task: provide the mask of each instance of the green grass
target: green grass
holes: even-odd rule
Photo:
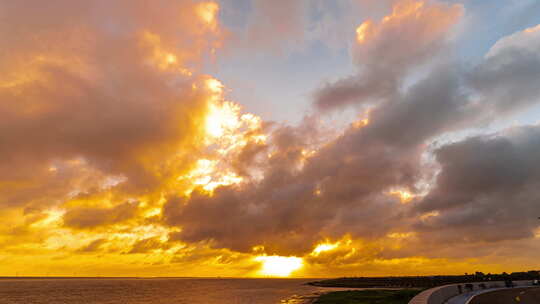
[[[422,290],[418,289],[384,290],[378,289],[372,290],[342,291],[331,292],[320,296],[313,304],[408,304],[406,303]]]

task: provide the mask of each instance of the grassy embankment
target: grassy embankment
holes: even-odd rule
[[[412,289],[390,290],[375,289],[373,290],[339,291],[327,293],[320,296],[313,304],[406,304],[417,294],[423,290],[421,289]]]

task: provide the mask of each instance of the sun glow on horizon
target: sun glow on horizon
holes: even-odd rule
[[[299,269],[303,266],[303,259],[298,257],[270,256],[259,256],[255,258],[255,261],[262,263],[262,267],[259,271],[259,274],[264,276],[281,277],[287,277],[291,275],[291,273]]]

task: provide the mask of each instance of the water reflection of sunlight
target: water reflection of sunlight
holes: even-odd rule
[[[314,296],[305,296],[293,295],[287,299],[283,300],[280,301],[280,304],[299,304],[310,303],[312,302],[307,302],[308,300],[312,300],[316,297]]]

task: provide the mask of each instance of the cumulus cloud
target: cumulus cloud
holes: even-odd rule
[[[283,145],[274,148],[261,179],[245,184],[219,188],[210,196],[195,194],[188,198],[171,198],[164,207],[164,220],[171,226],[183,227],[174,237],[190,242],[209,241],[217,247],[225,247],[237,251],[250,252],[254,246],[263,246],[268,254],[307,255],[313,248],[307,245],[328,237],[336,239],[349,232],[353,237],[372,241],[387,238],[396,231],[418,231],[419,245],[430,230],[447,229],[448,235],[466,235],[462,238],[474,242],[486,240],[494,225],[507,216],[498,203],[483,196],[481,188],[462,189],[462,182],[477,177],[487,176],[500,179],[499,183],[505,183],[510,176],[503,169],[513,167],[516,159],[536,161],[532,154],[534,147],[508,159],[498,145],[471,145],[471,160],[466,158],[465,150],[454,148],[465,144],[443,145],[435,151],[436,164],[426,164],[424,158],[434,140],[450,132],[467,130],[487,121],[492,122],[535,103],[534,77],[527,78],[529,71],[519,68],[523,63],[536,61],[536,53],[507,62],[504,56],[487,59],[471,70],[449,62],[433,66],[428,74],[403,91],[395,92],[393,98],[373,106],[366,121],[355,122],[337,138],[317,148],[316,152],[306,157],[307,145],[300,139],[311,132],[305,132],[298,138],[290,128],[284,131],[288,138]],[[492,92],[471,79],[496,86],[503,92],[514,89],[516,77],[526,82],[520,85],[526,104],[499,104],[506,96]],[[522,231],[510,230],[491,239],[497,241],[532,236],[536,226],[532,220]],[[483,69],[498,64],[509,64],[504,69],[512,69],[516,74],[501,74],[493,80],[493,74]],[[422,186],[436,173],[438,165],[442,166],[436,185],[424,196]],[[480,222],[479,231],[475,236],[466,221],[460,227],[461,221],[469,215],[471,223],[482,214],[485,220]],[[454,204],[455,216],[437,208],[438,204]],[[385,251],[377,253],[377,258],[392,256],[393,247],[387,244]],[[482,168],[494,170],[495,162],[500,163],[502,173],[483,172]],[[413,203],[392,194],[404,192],[413,197]],[[459,208],[460,204],[475,204],[476,194],[482,198],[476,207]],[[514,226],[526,211],[518,211],[512,221]],[[517,195],[517,190],[510,181],[504,188]],[[499,98],[477,98],[488,91]],[[484,184],[498,191],[502,188],[486,180]],[[534,178],[525,177],[532,190],[536,182]],[[401,249],[393,254],[406,254],[412,253]],[[490,215],[489,206],[501,217]],[[533,200],[524,200],[522,204],[530,206]],[[444,183],[448,179],[456,181],[456,185]],[[471,180],[467,185],[471,187],[479,183]],[[450,172],[452,165],[458,166],[459,170]],[[492,150],[493,157],[485,158]],[[476,157],[485,159],[476,163]],[[468,200],[467,193],[475,196]]]
[[[437,238],[464,241],[496,241],[534,237],[534,231],[540,224],[537,219],[540,212],[540,206],[536,203],[540,195],[538,191],[540,181],[539,158],[536,152],[540,144],[540,126],[527,126],[525,127],[516,127],[499,134],[478,136],[445,146],[435,151],[436,157],[441,166],[441,171],[438,176],[435,187],[415,208],[423,213],[436,212],[437,216],[418,221],[417,226],[428,234],[435,234]]]
[[[76,247],[89,238],[95,239],[93,229],[133,220],[144,227],[147,223],[143,215],[157,204],[161,189],[173,186],[171,182],[195,165],[205,127],[205,115],[216,91],[206,85],[210,78],[199,71],[201,61],[221,44],[222,35],[216,17],[217,3],[196,1],[158,2],[131,1],[79,3],[59,0],[48,3],[36,3],[30,6],[19,3],[1,3],[1,39],[0,65],[3,71],[0,80],[0,203],[2,217],[23,210],[34,210],[44,218],[39,221],[26,222],[32,215],[26,212],[18,215],[22,221],[7,221],[8,227],[12,225],[26,234],[19,240],[38,245],[43,249],[59,247]],[[66,228],[84,231],[74,241]],[[14,244],[14,233],[7,233],[3,244]],[[125,203],[143,199],[142,203]],[[185,187],[176,183],[175,188]],[[126,238],[137,238],[130,234]]]
[[[70,1],[54,1],[47,4],[24,5],[20,3],[2,3],[2,43],[5,47],[0,54],[0,64],[4,72],[0,81],[0,112],[3,118],[0,124],[2,143],[0,169],[0,179],[21,181],[19,193],[24,192],[28,181],[38,177],[48,181],[53,161],[83,158],[88,165],[110,175],[124,175],[140,190],[157,183],[151,166],[179,149],[182,143],[197,135],[201,116],[205,110],[208,92],[193,89],[193,84],[202,82],[202,76],[196,76],[188,70],[191,65],[196,64],[201,53],[212,49],[213,28],[195,14],[200,8],[196,2],[187,1],[149,6],[142,2],[120,1],[109,7],[106,14],[101,13],[106,2],[78,3]]]
[[[524,108],[539,101],[540,89],[535,81],[540,75],[540,56],[536,50],[540,47],[540,28],[536,26],[503,38],[496,43],[485,56],[485,60],[470,73],[469,78],[472,87],[489,106],[485,108],[493,114],[502,113],[508,114]]]
[[[450,34],[450,29],[458,22],[463,13],[463,7],[457,4],[452,5],[434,1],[426,1],[409,0],[395,2],[391,13],[379,21],[368,20],[363,22],[356,30],[356,43],[353,44],[352,55],[359,68],[359,74],[338,80],[334,83],[328,83],[315,93],[315,105],[321,109],[331,109],[349,104],[358,103],[364,104],[391,97],[399,88],[403,81],[405,73],[439,54],[448,41]]]
[[[0,242],[9,247],[25,241],[43,251],[79,247],[89,239],[96,239],[92,229],[135,220],[137,228],[123,238],[138,239],[142,229],[152,229],[147,220],[156,209],[162,190],[167,187],[186,188],[177,178],[196,166],[197,155],[204,153],[205,118],[219,88],[207,85],[212,78],[200,71],[202,59],[212,55],[221,44],[223,36],[216,16],[218,8],[217,3],[186,0],[173,2],[117,1],[78,2],[55,0],[45,3],[26,4],[11,2],[1,3],[0,42],[3,46],[0,56],[0,117],[0,216],[7,225]],[[148,236],[159,234],[158,230],[144,233]],[[19,241],[15,242],[15,230],[20,231]],[[41,218],[28,221],[37,214]],[[90,249],[97,249],[99,244],[95,243]],[[69,232],[70,228],[80,232]]]

